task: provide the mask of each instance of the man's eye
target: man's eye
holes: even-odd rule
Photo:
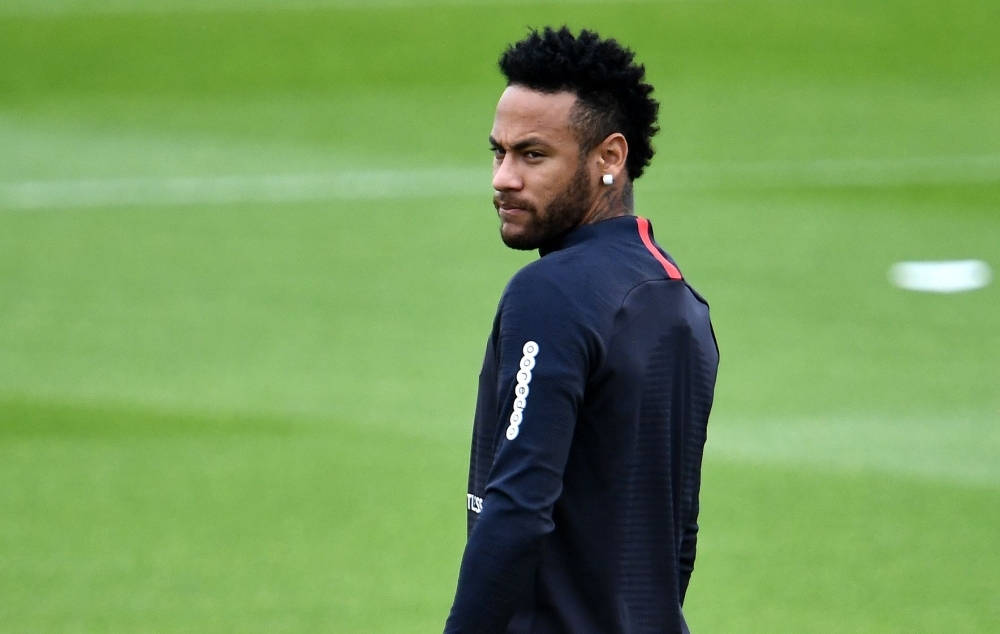
[[[499,158],[503,157],[505,153],[503,149],[498,147],[491,147],[490,150],[493,154],[495,158]]]
[[[529,151],[525,153],[525,157],[529,159],[536,159],[541,158],[544,156],[542,153],[535,151]]]

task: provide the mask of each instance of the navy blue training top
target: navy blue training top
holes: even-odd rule
[[[701,462],[719,361],[707,304],[683,279],[675,264],[653,241],[648,220],[625,215],[574,229],[514,276],[502,294],[479,381],[469,476],[468,535],[453,606],[445,628],[446,634],[666,634],[687,632],[681,607],[694,564]]]

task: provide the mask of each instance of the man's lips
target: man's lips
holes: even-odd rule
[[[513,219],[518,216],[531,213],[527,205],[521,201],[510,199],[503,199],[499,198],[494,199],[494,204],[501,219],[508,221]]]
[[[498,215],[504,220],[511,220],[520,215],[528,214],[529,213],[526,209],[515,207],[498,206]]]

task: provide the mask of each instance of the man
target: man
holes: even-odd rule
[[[701,461],[719,357],[705,301],[687,284],[672,259],[655,244],[649,221],[633,215],[633,182],[650,162],[658,107],[630,50],[585,30],[577,37],[565,28],[534,33],[506,50],[499,62],[508,84],[499,101],[490,140],[494,155],[494,201],[506,246],[539,252],[542,257],[516,273],[503,293],[486,350],[474,426],[468,497],[469,535],[446,633],[456,634],[581,634],[686,633],[681,607],[694,563]]]

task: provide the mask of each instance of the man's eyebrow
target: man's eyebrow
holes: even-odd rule
[[[521,151],[532,146],[539,146],[548,147],[549,144],[543,139],[539,137],[528,137],[528,138],[518,142],[511,147],[512,150],[517,151]],[[490,136],[489,140],[492,147],[501,148],[503,147],[501,143],[497,141],[494,137]]]

